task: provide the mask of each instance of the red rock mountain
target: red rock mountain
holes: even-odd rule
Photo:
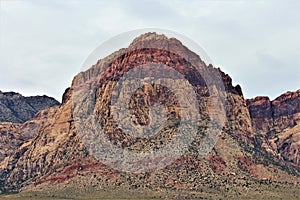
[[[69,191],[85,191],[89,189],[96,191],[105,188],[116,188],[158,190],[183,190],[192,192],[201,191],[218,191],[218,195],[224,195],[228,193],[237,194],[249,189],[254,193],[262,192],[263,185],[270,187],[283,187],[288,184],[295,185],[300,182],[300,173],[298,156],[300,139],[298,126],[299,116],[299,91],[282,95],[272,102],[268,98],[260,97],[249,100],[245,100],[240,86],[233,86],[231,78],[220,70],[204,63],[199,56],[192,52],[175,38],[170,38],[154,33],[146,33],[135,39],[128,48],[120,50],[105,58],[101,59],[87,71],[79,73],[73,80],[71,87],[67,89],[63,97],[63,101],[60,106],[44,110],[33,119],[33,123],[37,125],[31,132],[35,137],[24,144],[12,155],[7,156],[1,164],[0,174],[2,191],[34,190]],[[181,115],[181,109],[176,101],[175,95],[162,86],[147,84],[137,90],[130,102],[134,123],[144,125],[149,123],[149,111],[154,102],[162,102],[167,108],[168,120],[159,134],[146,139],[138,139],[119,129],[113,119],[110,101],[119,80],[130,70],[134,70],[143,65],[146,67],[139,73],[151,73],[156,77],[162,75],[151,69],[152,65],[160,66],[167,65],[181,73],[192,86],[196,94],[198,101],[197,107],[201,114],[201,121],[197,124],[198,131],[194,139],[188,147],[186,152],[165,168],[141,173],[132,173],[124,172],[100,162],[90,149],[98,146],[88,145],[82,140],[92,141],[97,139],[87,130],[91,127],[86,127],[86,134],[80,134],[77,126],[75,112],[83,108],[97,116],[97,121],[105,130],[105,134],[109,141],[117,146],[134,152],[149,151],[160,148],[168,144],[177,133],[177,122],[184,119]],[[213,103],[212,94],[225,98],[224,105],[226,116],[224,127],[217,127],[219,139],[213,149],[203,157],[199,156],[203,147],[202,143],[206,135],[206,131],[213,121],[210,108]],[[27,126],[23,124],[21,128],[11,128],[11,132],[22,132]],[[174,84],[180,89],[184,83],[174,80]],[[218,83],[223,83],[224,90],[218,90]],[[159,164],[160,160],[153,161],[149,164]],[[193,106],[184,108],[192,111]],[[221,115],[217,109],[214,114]],[[169,95],[160,95],[164,93]]]
[[[287,92],[272,101],[267,97],[256,97],[256,98],[247,100],[247,103],[249,110],[251,118],[253,130],[254,130],[258,138],[260,138],[263,143],[263,147],[272,155],[283,159],[299,166],[300,164],[300,104],[300,90],[294,92]]]

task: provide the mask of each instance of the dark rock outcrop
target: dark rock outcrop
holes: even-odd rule
[[[0,90],[0,122],[4,122],[23,123],[28,120],[32,118],[37,112],[46,108],[59,105],[59,102],[53,98],[43,95],[45,96],[37,96],[25,97],[20,94],[13,92],[1,92]]]

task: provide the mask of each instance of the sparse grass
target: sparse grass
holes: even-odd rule
[[[231,188],[227,193],[223,193],[219,191],[209,190],[202,190],[207,192],[190,191],[168,190],[155,191],[142,189],[128,190],[130,189],[120,189],[116,188],[112,189],[104,189],[100,191],[91,191],[83,193],[73,191],[58,191],[54,192],[48,191],[22,192],[17,194],[5,195],[1,195],[0,199],[3,200],[56,200],[60,199],[61,200],[72,199],[76,200],[97,199],[273,199],[299,199],[300,193],[300,187],[288,186],[283,185],[279,187],[274,187],[274,185],[260,185],[259,187],[245,188]]]

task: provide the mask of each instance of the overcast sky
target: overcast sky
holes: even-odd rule
[[[249,98],[261,95],[267,95],[272,99],[286,91],[294,91],[300,88],[300,1],[253,0],[245,1],[232,0],[204,1],[160,1],[146,1],[138,0],[134,1],[62,0],[0,0],[0,91],[15,91],[27,95],[37,95],[46,94],[61,100],[61,95],[70,84],[72,79],[81,69],[82,64],[95,48],[108,39],[123,32],[143,28],[155,28],[168,29],[183,34],[202,46],[213,62],[232,77],[235,84],[241,84],[245,97]]]

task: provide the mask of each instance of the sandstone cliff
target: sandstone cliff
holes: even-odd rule
[[[264,127],[269,125],[256,125],[252,119],[252,128],[250,116],[255,107],[248,108],[240,87],[232,85],[231,78],[220,70],[204,63],[199,56],[189,50],[178,40],[153,33],[147,33],[135,39],[127,49],[122,49],[105,58],[100,60],[88,70],[77,75],[74,79],[70,88],[66,90],[61,105],[41,112],[33,119],[40,126],[32,130],[33,138],[24,144],[12,155],[5,158],[0,171],[1,185],[1,190],[18,190],[22,187],[26,187],[32,190],[49,188],[56,189],[68,188],[72,190],[84,190],[89,187],[99,190],[108,186],[113,186],[129,188],[168,189],[182,189],[194,191],[202,189],[214,189],[224,193],[230,191],[233,187],[250,188],[255,185],[273,181],[279,184],[283,183],[296,184],[299,180],[299,167],[286,163],[279,158],[276,160],[264,154],[264,148],[259,147],[260,142],[255,134],[259,127]],[[76,124],[78,120],[74,113],[78,112],[80,117],[87,117],[79,111],[85,108],[87,112],[96,115],[98,124],[105,128],[105,136],[113,144],[121,148],[134,152],[153,151],[166,145],[176,136],[178,121],[184,121],[181,108],[176,100],[175,95],[160,84],[146,84],[136,90],[129,103],[134,124],[147,125],[151,118],[148,114],[151,106],[155,103],[160,102],[166,107],[168,119],[165,125],[165,129],[149,139],[134,137],[128,134],[117,126],[112,113],[111,99],[118,81],[129,71],[136,69],[141,65],[146,65],[140,73],[151,73],[155,77],[162,76],[151,68],[155,65],[160,67],[167,65],[181,73],[196,92],[201,119],[197,125],[198,131],[185,153],[168,166],[159,170],[136,174],[116,170],[122,161],[113,163],[108,166],[98,160],[95,152],[104,151],[92,143],[100,140],[89,131],[89,126],[85,127],[86,134],[81,134]],[[213,149],[204,157],[199,156],[203,147],[202,142],[215,116],[219,116],[223,106],[226,112],[224,127],[214,126],[218,131],[219,139]],[[215,110],[210,109],[215,100],[211,96],[225,98],[224,104]],[[179,82],[172,81],[180,91],[185,82]],[[213,81],[224,83],[224,90],[218,90],[219,85]],[[157,159],[148,164],[155,165],[164,160]],[[193,106],[186,106],[185,110],[192,110]],[[206,72],[213,76],[205,77]],[[174,149],[172,153],[176,154],[178,149]],[[203,73],[200,75],[195,66]],[[19,132],[25,129],[18,127]],[[166,74],[173,78],[174,74]],[[83,140],[91,142],[86,144]],[[260,134],[265,134],[263,129]],[[292,142],[296,139],[289,138]],[[135,82],[129,82],[131,86]],[[187,95],[186,91],[181,91]]]
[[[272,101],[267,97],[256,97],[256,98],[247,100],[247,103],[249,110],[251,118],[253,130],[254,130],[257,136],[261,141],[264,148],[270,153],[277,157],[280,157],[287,161],[291,162],[298,165],[300,164],[300,146],[299,142],[300,130],[299,126],[300,120],[300,90],[294,92],[287,92],[281,95]]]

